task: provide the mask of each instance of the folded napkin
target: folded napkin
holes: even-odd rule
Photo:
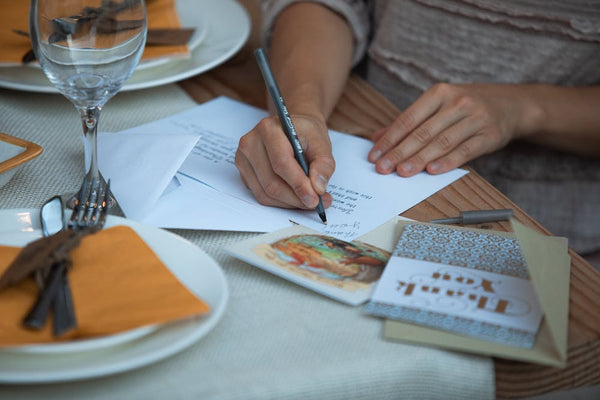
[[[209,313],[209,306],[189,291],[169,270],[138,235],[130,227],[116,226],[83,238],[79,247],[72,252],[73,267],[69,272],[69,276],[78,324],[77,329],[60,339],[53,337],[50,318],[43,330],[33,331],[22,327],[21,320],[36,300],[38,289],[33,279],[26,279],[19,284],[0,291],[0,347],[41,343],[47,343],[115,334],[143,326],[159,324]],[[0,246],[0,275],[22,249],[16,247]]]
[[[31,49],[29,38],[12,32],[13,30],[28,31],[29,1],[2,1],[2,12],[0,12],[0,49],[0,65],[20,65],[24,54]],[[181,27],[175,5],[175,0],[152,0],[146,2],[149,29],[168,29]],[[190,53],[187,45],[162,45],[158,46],[146,46],[142,58],[146,60],[164,57],[187,57]]]

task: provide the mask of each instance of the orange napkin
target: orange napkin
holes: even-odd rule
[[[73,268],[69,271],[69,276],[78,326],[68,337],[54,338],[52,334],[52,318],[49,318],[43,330],[34,331],[21,327],[21,320],[36,300],[38,289],[32,279],[27,279],[17,285],[0,291],[0,346],[6,346],[53,342],[113,334],[144,326],[164,323],[208,313],[210,309],[208,305],[194,295],[176,278],[138,235],[130,227],[116,226],[85,237],[78,248],[72,252]],[[0,275],[5,270],[19,252],[21,248],[0,246]]]
[[[15,34],[12,30],[28,31],[29,1],[19,0],[0,0],[0,49],[0,64],[9,65],[20,65],[23,56],[31,47],[29,38],[21,35]],[[146,2],[148,21],[148,28],[180,28],[181,26],[175,7],[175,0],[152,0]],[[184,45],[177,46],[147,46],[142,56],[143,59],[151,59],[169,56],[184,57],[190,54],[188,46]]]

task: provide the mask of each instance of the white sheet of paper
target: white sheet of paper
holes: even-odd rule
[[[385,175],[378,174],[366,157],[373,143],[361,138],[330,131],[334,158],[336,159],[336,170],[329,183],[328,190],[334,198],[332,206],[326,210],[328,225],[324,227],[315,211],[288,210],[284,212],[289,219],[323,233],[347,240],[351,240],[373,229],[389,219],[411,207],[465,174],[464,170],[454,170],[445,174],[433,175],[422,173],[410,178],[401,178],[395,174]],[[224,97],[221,97],[180,115],[181,119],[198,129],[202,137],[179,171],[222,192],[261,207],[252,194],[242,183],[234,163],[235,151],[240,138],[268,114],[264,111]]]
[[[148,127],[139,127],[117,133],[99,133],[98,138],[98,156],[99,168],[105,178],[111,180],[111,189],[125,215],[131,219],[140,220],[152,210],[159,198],[166,190],[173,177],[198,140],[199,135],[185,131],[175,132],[161,129],[162,122],[160,121]]]
[[[260,207],[251,204],[245,203],[233,197],[225,195],[214,189],[178,173],[176,177],[180,185],[159,198],[153,209],[139,220],[146,224],[169,228],[241,231],[271,231],[276,230],[283,226],[290,226],[289,217],[283,209],[278,213],[274,212],[266,219]]]
[[[373,229],[394,216],[408,209],[467,173],[459,169],[440,175],[419,174],[410,178],[401,178],[395,174],[383,175],[376,173],[372,164],[367,161],[367,155],[372,144],[365,139],[330,131],[336,165],[336,170],[327,188],[334,198],[334,204],[327,209],[328,225],[324,227],[315,210],[290,210],[260,205],[242,182],[233,161],[239,139],[267,115],[266,111],[223,97],[211,101],[167,118],[114,134],[101,135],[99,143],[100,167],[104,175],[111,178],[115,195],[127,217],[159,227],[267,232],[290,226],[292,220],[323,233],[347,240],[351,240]]]

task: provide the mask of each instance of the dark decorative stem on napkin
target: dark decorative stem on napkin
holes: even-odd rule
[[[195,28],[162,28],[158,29],[148,29],[146,42],[146,46],[171,46],[186,45],[195,31]],[[22,58],[22,63],[27,64],[36,60],[35,53],[31,49],[26,52]],[[27,32],[20,30],[13,30],[13,32],[22,36],[30,36]]]
[[[101,229],[101,227],[92,227],[78,231],[70,230],[61,231],[53,235],[41,238],[32,242],[25,246],[9,266],[0,278],[0,290],[10,286],[16,285],[36,271],[48,268],[58,263],[65,263],[70,264],[70,252],[79,245],[82,238]]]
[[[44,237],[30,243],[25,247],[21,251],[15,259],[0,278],[0,291],[6,287],[16,285],[36,271],[49,268],[56,263],[68,260],[70,251],[78,245],[82,235],[77,232],[70,230],[65,230],[48,237]]]

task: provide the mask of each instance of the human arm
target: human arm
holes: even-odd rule
[[[295,158],[291,147],[276,116],[271,116],[264,119],[240,140],[235,161],[241,177],[260,203],[267,205],[290,208],[316,208],[319,195],[323,195],[324,206],[331,205],[331,196],[325,193],[326,185],[335,168],[335,163],[331,154],[331,146],[327,132],[326,121],[342,91],[352,65],[353,35],[345,19],[328,8],[316,3],[295,3],[283,10],[274,25],[269,53],[269,61],[293,121],[309,165],[309,179],[304,173]]]
[[[464,85],[438,84],[429,89],[420,97],[388,127],[374,133],[373,138],[375,143],[368,159],[376,164],[376,170],[381,173],[397,172],[400,176],[411,176],[424,170],[430,173],[442,173],[459,166],[479,156],[501,148],[513,139],[521,139],[583,155],[600,156],[600,87],[562,87],[544,84],[468,84]]]

